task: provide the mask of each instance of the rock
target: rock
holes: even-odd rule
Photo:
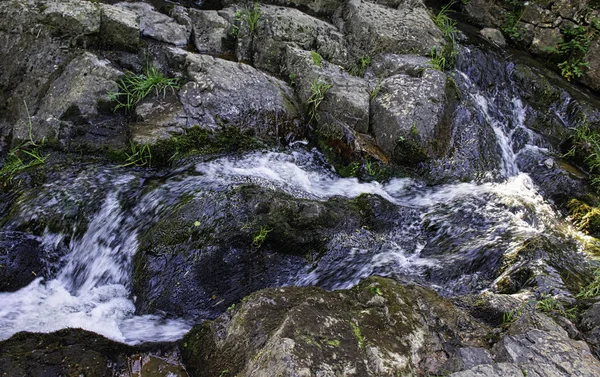
[[[191,81],[181,87],[179,96],[190,125],[197,124],[214,129],[226,126],[234,126],[244,132],[250,130],[257,136],[286,139],[303,137],[305,129],[301,122],[301,117],[294,103],[292,91],[283,82],[265,74],[245,64],[236,63],[204,55],[186,54],[186,73]]]
[[[77,37],[99,33],[101,24],[101,10],[97,5],[88,1],[72,0],[66,1],[45,1],[42,5],[43,9],[42,14],[44,17],[44,21],[51,25],[62,35],[73,37]]]
[[[320,65],[315,64],[311,52],[289,47],[286,52],[287,67],[285,72],[294,77],[296,96],[307,104],[309,114],[313,110],[307,102],[313,93],[315,82],[321,82],[332,86],[326,92],[315,116],[318,124],[336,134],[345,134],[346,130],[367,133],[369,129],[369,91],[367,81],[349,74],[339,66],[322,61]]]
[[[600,93],[600,39],[594,39],[591,43],[588,55],[586,59],[589,62],[590,66],[588,70],[586,70],[582,78],[583,82],[588,86],[594,90]]]
[[[134,293],[137,297],[138,310],[144,313],[160,311],[197,318],[213,318],[251,292],[268,287],[285,285],[304,269],[313,257],[328,250],[328,242],[338,235],[351,234],[365,224],[376,230],[385,225],[369,217],[370,210],[363,212],[358,209],[369,206],[375,211],[398,213],[398,209],[378,197],[365,197],[361,202],[332,200],[325,202],[296,199],[275,190],[253,186],[242,186],[219,192],[205,190],[194,192],[187,188],[186,193],[194,197],[183,200],[181,204],[161,213],[161,220],[140,234],[140,244],[135,258],[134,281]],[[268,231],[262,240],[254,239],[262,231]],[[333,250],[334,256],[344,252]]]
[[[232,25],[216,11],[190,9],[189,14],[192,20],[193,30],[193,37],[194,44],[198,52],[218,55],[227,53],[231,53],[230,48],[227,43]]]
[[[268,0],[260,2],[262,3],[292,8],[296,8],[308,14],[315,16],[332,16],[343,2],[342,0]],[[236,0],[224,0],[223,5],[227,6],[235,4]]]
[[[136,2],[134,3],[118,3],[116,6],[133,12],[139,16],[140,24],[140,29],[142,36],[148,37],[159,41],[179,46],[183,46],[187,45],[191,32],[190,28],[177,22],[172,18],[156,11],[152,5],[145,3]]]
[[[26,286],[37,277],[44,276],[44,270],[45,266],[42,259],[44,255],[44,250],[40,242],[37,238],[18,232],[0,232],[0,292],[12,292],[17,290]]]
[[[544,28],[536,27],[534,31],[533,39],[529,48],[530,51],[534,54],[542,56],[549,56],[552,54],[551,50],[557,46],[559,41],[561,38],[561,33],[559,28]]]
[[[448,377],[500,377],[498,376],[507,377],[526,377],[530,375],[524,375],[522,369],[514,364],[504,363],[496,363],[492,365],[480,365],[468,370],[450,374]]]
[[[102,4],[101,23],[100,34],[103,42],[109,46],[114,47],[120,47],[128,49],[134,49],[138,47],[140,40],[140,31],[139,18],[137,14],[131,11],[108,5]]]
[[[260,375],[264,376],[289,375],[300,372],[304,375],[374,375],[383,377],[413,373],[417,375],[438,374],[450,365],[450,356],[459,348],[480,345],[474,338],[482,335],[487,329],[431,291],[417,286],[403,286],[391,280],[372,277],[350,290],[329,292],[314,288],[296,288],[268,289],[252,294],[233,310],[213,321],[195,327],[181,341],[183,359],[189,371],[196,376],[214,376],[224,369],[236,376]]]
[[[581,324],[584,329],[589,330],[593,329],[600,326],[600,302],[596,302],[588,309],[582,313],[581,320]]]
[[[481,35],[493,43],[502,48],[506,46],[506,41],[500,30],[496,29],[489,28],[485,28],[480,31]]]
[[[31,121],[37,126],[33,131],[34,140],[39,140],[43,137],[60,141],[67,144],[78,135],[82,135],[89,140],[103,140],[102,144],[118,143],[124,140],[126,130],[122,126],[117,119],[113,118],[110,111],[111,105],[108,93],[117,91],[116,81],[121,72],[111,67],[108,61],[86,52],[72,60],[52,83],[40,101],[37,108],[30,109]],[[22,121],[17,123],[13,131],[13,137],[22,140],[27,140],[29,132],[29,120],[25,116]],[[110,113],[105,117],[112,118],[103,123],[99,122],[104,116],[102,112]],[[102,131],[96,129],[100,124]]]
[[[156,143],[160,140],[167,140],[173,136],[184,132],[184,130],[190,126],[187,121],[187,117],[182,105],[179,101],[177,94],[173,91],[167,91],[167,93],[155,95],[148,97],[137,104],[135,109],[136,121],[130,125],[131,140],[140,145],[149,144],[151,145]]]
[[[379,53],[413,53],[425,56],[431,53],[432,47],[440,50],[444,42],[443,35],[433,22],[427,9],[421,6],[413,6],[411,2],[402,3],[397,9],[388,8],[384,6],[359,0],[351,0],[345,4],[336,23],[339,29],[345,33],[351,52],[355,57],[368,56],[373,56]]]
[[[244,36],[243,38],[252,38],[251,49],[249,59],[257,68],[274,73],[281,73],[281,67],[285,67],[285,62],[281,60],[285,55],[286,45],[296,46],[308,51],[313,50],[320,54],[324,59],[339,65],[348,65],[348,56],[343,35],[332,25],[294,9],[265,5],[261,5],[260,27],[250,36]]]
[[[131,375],[131,371],[142,370],[151,373],[160,371],[165,374],[156,374],[175,377],[189,377],[178,359],[177,352],[172,346],[165,344],[144,345],[136,347],[128,346],[118,342],[111,341],[97,334],[79,329],[65,329],[49,334],[42,334],[22,332],[15,335],[9,339],[0,342],[0,363],[4,375],[9,376],[93,376],[102,377]]]
[[[390,54],[379,55],[372,61],[371,65],[367,71],[367,77],[374,80],[381,80],[399,74],[405,74],[416,77],[427,68],[431,68],[431,59],[426,57],[411,55]]]
[[[470,19],[472,21],[481,26],[497,28],[501,27],[503,23],[502,15],[506,12],[493,0],[472,0],[463,5],[464,11]]]
[[[577,18],[582,17],[589,7],[589,0],[558,0],[552,4],[551,11],[559,15],[563,18],[578,21]]]
[[[493,354],[496,362],[508,362],[522,366],[529,364],[528,368],[535,370],[537,365],[560,376],[578,375],[591,377],[600,374],[600,362],[592,355],[588,346],[582,341],[575,341],[569,338],[566,332],[547,316],[539,313],[522,315],[510,328],[507,334],[493,348]]]
[[[415,77],[403,74],[396,75],[388,78],[381,82],[381,89],[376,97],[371,101],[371,126],[378,145],[387,153],[401,163],[420,161],[436,156],[436,147],[443,150],[443,146],[435,144],[443,142],[443,138],[438,136],[446,107],[446,75],[438,70],[426,69],[421,76]]]
[[[489,351],[487,349],[474,347],[465,347],[457,350],[456,356],[457,362],[456,360],[457,366],[455,367],[459,370],[470,369],[476,366],[484,364],[492,364],[493,361]]]

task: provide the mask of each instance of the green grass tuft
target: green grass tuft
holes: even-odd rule
[[[114,110],[122,108],[129,110],[133,109],[140,101],[154,91],[158,96],[161,92],[165,96],[167,89],[175,90],[179,89],[178,79],[166,77],[154,67],[147,67],[143,73],[138,74],[128,71],[123,78],[118,81],[118,91],[109,93],[109,98],[116,103]]]

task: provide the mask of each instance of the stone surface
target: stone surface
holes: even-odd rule
[[[27,285],[37,277],[44,277],[44,264],[42,260],[44,253],[43,247],[38,239],[19,232],[0,232],[0,292],[10,292],[15,291]]]
[[[108,5],[103,4],[101,8],[101,24],[100,33],[102,41],[111,47],[123,47],[129,49],[134,49],[138,47],[140,40],[140,31],[139,18],[137,14],[131,11]]]
[[[481,35],[493,43],[500,47],[505,47],[506,45],[506,41],[500,30],[491,28],[485,28],[480,31]]]
[[[179,46],[183,46],[187,45],[191,33],[191,29],[187,25],[183,25],[177,22],[172,18],[158,12],[150,4],[144,3],[137,2],[133,3],[118,3],[116,6],[132,11],[139,16],[140,24],[140,29],[142,36],[148,37],[159,41]]]
[[[88,1],[72,0],[67,1],[47,1],[42,3],[43,11],[44,21],[52,25],[59,34],[75,37],[79,37],[85,35],[95,34],[100,31],[101,21],[101,10],[97,5]]]
[[[323,59],[338,64],[344,65],[348,63],[348,55],[343,35],[339,32],[337,28],[330,24],[308,15],[298,10],[267,5],[263,5],[259,8],[261,13],[259,28],[250,35],[241,35],[242,39],[253,39],[249,45],[250,52],[238,51],[238,55],[243,59],[248,60],[257,68],[279,74],[286,63],[281,59],[285,56],[286,45],[296,46],[308,51],[313,50],[321,55]]]
[[[136,105],[135,112],[136,120],[130,126],[130,132],[132,140],[140,145],[147,144],[154,144],[160,140],[167,140],[175,135],[183,133],[185,129],[189,127],[188,120],[176,92],[171,90],[164,93],[154,94],[148,97]]]
[[[462,346],[479,345],[474,338],[486,331],[485,327],[473,321],[468,315],[454,308],[431,291],[415,286],[403,286],[391,280],[380,278],[369,278],[351,290],[328,292],[315,288],[289,288],[264,290],[251,295],[232,311],[215,320],[195,327],[181,342],[184,361],[190,372],[197,376],[214,376],[224,369],[235,375],[273,376],[294,374],[327,376],[346,375],[369,376],[394,376],[412,373],[419,375],[437,375],[449,365],[449,356]]]
[[[267,0],[260,3],[296,8],[314,16],[332,16],[342,3],[343,5],[343,0]],[[224,0],[223,4],[227,6],[234,4],[238,1],[234,0]]]
[[[373,56],[379,53],[410,53],[424,55],[430,54],[432,48],[440,49],[444,42],[443,35],[433,22],[426,8],[413,5],[409,2],[403,3],[396,9],[360,0],[350,0],[345,5],[336,24],[346,35],[351,51],[355,57],[368,56]]]
[[[403,74],[396,75],[388,78],[381,82],[381,90],[371,103],[371,126],[378,145],[387,153],[392,156],[400,162],[418,161],[435,155],[436,143],[440,141],[436,136],[439,131],[446,106],[446,74],[432,69],[426,69],[421,76],[415,77]]]
[[[234,126],[243,131],[252,130],[256,135],[267,136],[275,138],[302,137],[305,131],[299,112],[295,106],[291,89],[283,82],[265,74],[248,65],[224,60],[204,55],[188,54],[186,58],[186,73],[190,81],[180,89],[179,96],[190,125],[196,124],[212,128],[219,128],[225,126]]]
[[[190,9],[189,14],[192,21],[194,41],[194,45],[199,53],[206,53],[220,55],[228,52],[227,41],[232,25],[216,11],[206,10],[200,10]]]

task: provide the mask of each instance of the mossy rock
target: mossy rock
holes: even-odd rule
[[[252,294],[228,313],[211,322],[206,322],[193,328],[181,342],[182,355],[189,371],[196,376],[217,376],[226,369],[232,375],[250,375],[250,371],[263,375],[291,375],[292,371],[304,371],[308,375],[318,375],[326,371],[342,375],[349,370],[354,370],[357,375],[398,376],[413,372],[419,375],[438,374],[451,368],[450,358],[457,348],[465,346],[483,346],[483,338],[488,329],[432,291],[416,286],[405,286],[389,279],[371,277],[350,290],[327,292],[315,287],[268,289]]]
[[[600,209],[595,206],[591,206],[577,199],[573,199],[568,202],[567,206],[571,220],[579,230],[596,237],[600,237]]]

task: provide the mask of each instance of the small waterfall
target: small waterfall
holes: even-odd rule
[[[349,199],[364,194],[377,195],[389,202],[396,212],[389,215],[390,227],[378,231],[363,227],[352,232],[334,235],[320,259],[296,269],[289,267],[289,275],[275,280],[281,285],[317,285],[327,289],[346,288],[373,274],[420,281],[436,287],[443,294],[468,293],[489,287],[505,254],[522,246],[524,241],[553,231],[561,220],[552,207],[538,192],[530,177],[519,171],[516,161],[520,152],[533,148],[543,152],[544,146],[535,133],[525,127],[525,105],[510,88],[510,81],[492,91],[482,88],[467,70],[455,74],[467,93],[463,97],[493,131],[500,160],[499,174],[485,173],[494,178],[479,182],[450,183],[431,187],[414,179],[396,178],[386,183],[360,182],[354,178],[340,178],[316,150],[308,150],[302,145],[290,146],[286,152],[255,152],[233,157],[227,156],[181,168],[166,177],[161,176],[140,190],[141,184],[130,184],[140,176],[117,169],[100,174],[76,175],[60,181],[66,184],[49,183],[28,197],[31,202],[31,219],[39,215],[36,211],[60,211],[62,201],[81,202],[94,209],[82,235],[72,236],[73,229],[65,229],[63,234],[47,231],[43,239],[47,245],[58,244],[69,238],[69,252],[62,258],[57,275],[45,281],[39,278],[17,292],[0,294],[0,339],[5,339],[20,331],[48,332],[67,327],[79,327],[99,333],[115,340],[132,344],[147,341],[169,341],[181,338],[191,326],[192,322],[153,315],[136,315],[132,292],[132,258],[138,247],[138,237],[147,225],[159,220],[162,212],[176,205],[182,196],[211,191],[225,191],[238,186],[251,184],[288,194],[299,199],[325,201],[335,197]],[[122,196],[132,196],[127,206],[122,203]],[[68,190],[78,194],[77,200],[70,200]],[[102,201],[98,200],[103,187],[108,187]]]

